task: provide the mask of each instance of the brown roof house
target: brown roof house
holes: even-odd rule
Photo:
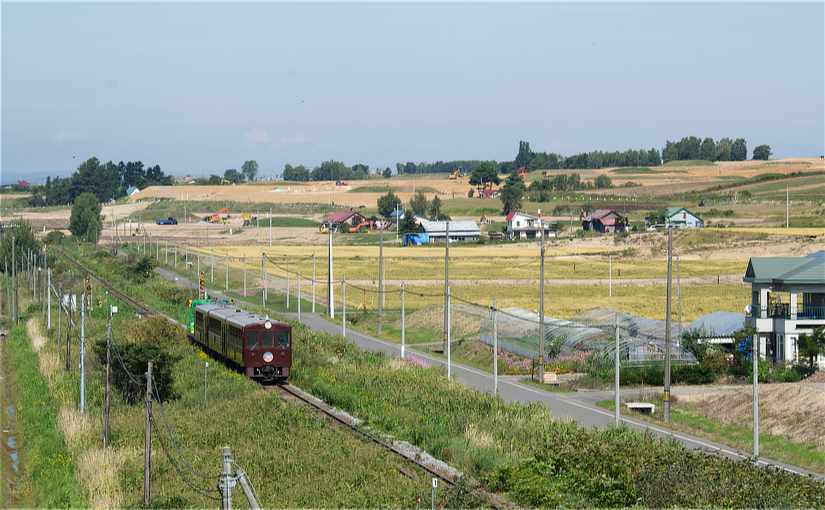
[[[588,213],[583,213],[581,217],[582,227],[585,231],[589,230],[604,233],[626,232],[628,223],[627,218],[616,211],[612,209],[598,209]]]

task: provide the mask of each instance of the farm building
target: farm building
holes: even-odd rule
[[[666,210],[665,217],[665,228],[700,228],[704,227],[704,221],[693,213],[685,208],[681,207],[671,207]]]
[[[689,332],[695,334],[700,343],[732,345],[735,343],[734,334],[744,328],[745,316],[743,313],[721,311],[717,311],[702,316],[692,322],[688,328]]]
[[[417,219],[417,220],[427,235],[430,243],[443,243],[446,237],[447,223],[449,223],[449,234],[450,242],[459,241],[477,241],[480,237],[480,228],[476,222],[463,220],[457,221],[432,221],[424,219]]]
[[[534,239],[541,238],[543,233],[545,237],[556,237],[557,233],[556,226],[546,222],[538,217],[521,212],[512,212],[506,216],[506,223],[507,235],[510,240],[521,239]]]
[[[343,226],[347,226],[347,231],[354,230],[356,231],[361,229],[370,227],[370,222],[365,216],[351,209],[349,210],[332,212],[327,215],[321,225],[322,232],[328,230],[330,226],[335,230],[339,231],[343,230]]]
[[[754,257],[750,259],[743,281],[752,285],[752,299],[746,319],[746,326],[753,328],[759,341],[760,355],[775,362],[798,363],[800,359],[797,342],[800,335],[812,333],[815,329],[825,326],[825,252],[817,252],[804,257]],[[825,356],[820,355],[817,360],[820,367],[825,367]]]
[[[140,192],[140,189],[134,186],[129,186],[126,191],[126,195],[130,197],[134,195],[135,194]]]
[[[625,232],[627,228],[627,218],[616,211],[612,209],[599,209],[582,215],[581,220],[583,229],[604,233]]]

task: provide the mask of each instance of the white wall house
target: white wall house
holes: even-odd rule
[[[507,237],[511,240],[520,239],[534,239],[541,238],[542,234],[546,237],[556,237],[557,233],[555,227],[538,217],[520,212],[512,212],[507,215],[506,220]]]
[[[704,221],[693,213],[685,208],[675,207],[667,208],[665,215],[665,228],[700,228],[704,227]]]
[[[450,242],[461,241],[475,241],[479,240],[481,234],[480,229],[477,223],[473,221],[459,220],[451,220],[449,223],[449,234]],[[428,235],[430,243],[443,243],[447,233],[447,221],[432,221],[417,217],[416,221]]]
[[[825,252],[818,252],[805,257],[755,257],[750,259],[743,281],[752,284],[752,299],[745,326],[754,328],[759,342],[761,356],[777,362],[796,363],[800,361],[797,343],[800,334],[810,334],[817,328],[825,326]],[[825,368],[825,356],[819,356],[818,361],[820,368]]]

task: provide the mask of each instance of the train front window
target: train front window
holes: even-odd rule
[[[272,348],[274,345],[273,331],[266,331],[261,333],[261,343],[263,348]]]
[[[249,331],[246,336],[247,340],[247,349],[252,350],[257,349],[258,337],[258,333],[254,331]]]
[[[290,343],[289,335],[289,331],[279,331],[281,332],[277,332],[277,336],[278,344],[281,347],[288,347]]]

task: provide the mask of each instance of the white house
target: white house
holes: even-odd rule
[[[805,257],[754,257],[750,259],[743,281],[752,284],[752,300],[746,320],[746,326],[754,328],[759,341],[760,353],[763,357],[778,362],[794,363],[800,361],[797,344],[798,337],[802,334],[810,334],[817,328],[825,326],[825,252],[818,252]],[[818,356],[819,367],[825,368],[825,356]]]
[[[681,207],[671,207],[666,210],[665,217],[665,228],[700,228],[704,227],[704,221],[693,213],[685,208]]]
[[[428,235],[430,243],[435,243],[444,242],[447,232],[447,225],[449,222],[449,234],[450,242],[459,241],[477,241],[480,237],[480,229],[477,223],[473,221],[458,220],[444,221],[432,221],[417,217],[416,221]]]
[[[506,220],[507,237],[511,240],[518,239],[534,239],[541,238],[543,232],[545,237],[556,237],[556,231],[555,227],[538,217],[521,212],[512,212],[507,215]]]

